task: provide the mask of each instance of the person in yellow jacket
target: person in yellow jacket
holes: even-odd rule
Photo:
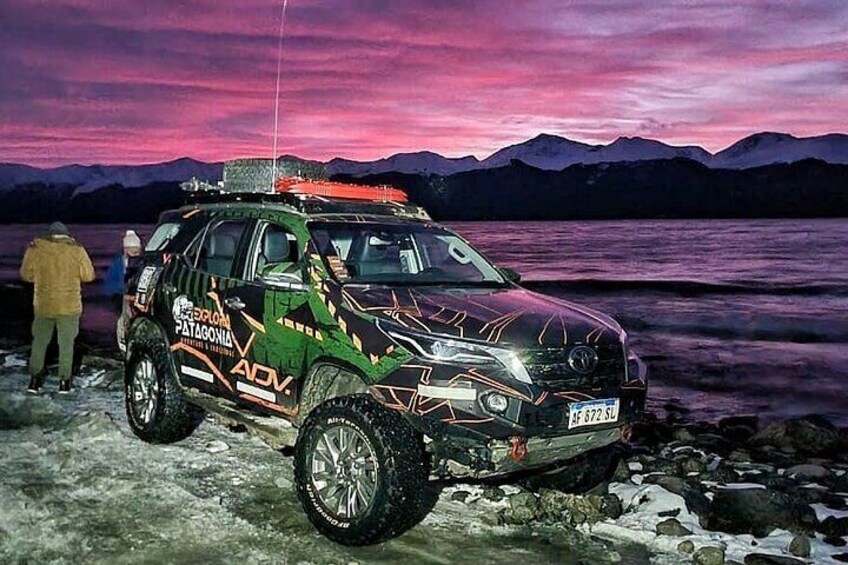
[[[82,307],[81,284],[91,282],[96,277],[88,254],[83,246],[71,237],[66,226],[59,221],[49,225],[47,234],[33,240],[26,251],[20,273],[23,280],[34,283],[34,321],[32,327],[33,340],[29,364],[30,380],[28,391],[36,394],[40,392],[45,372],[45,356],[55,328],[58,336],[60,393],[70,393],[72,386],[71,376],[72,370],[74,342],[78,332]]]

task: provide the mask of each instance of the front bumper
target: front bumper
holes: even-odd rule
[[[411,424],[429,440],[428,445],[442,474],[455,477],[467,476],[482,477],[501,475],[542,466],[569,459],[587,451],[608,445],[620,440],[624,429],[643,415],[647,384],[647,367],[637,358],[632,356],[628,378],[590,382],[573,389],[553,389],[517,381],[505,369],[491,368],[484,370],[414,359],[399,368],[373,387],[374,396],[386,406],[403,412]],[[568,418],[571,404],[588,400],[618,398],[620,402],[619,416],[615,422],[569,429]],[[493,412],[484,400],[492,393],[507,398],[507,408],[499,413]],[[517,443],[522,446],[523,455],[515,452]]]

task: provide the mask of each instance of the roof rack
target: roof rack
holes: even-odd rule
[[[274,179],[272,159],[241,159],[225,162],[223,181],[212,183],[194,178],[181,184],[188,202],[201,203],[250,202],[287,205],[304,214],[340,214],[387,215],[412,219],[431,220],[423,208],[410,204],[405,191],[387,186],[374,186],[328,181],[325,166],[319,163],[286,158],[280,158],[276,167],[277,175]]]

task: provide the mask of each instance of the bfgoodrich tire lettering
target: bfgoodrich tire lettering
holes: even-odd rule
[[[182,440],[191,435],[203,419],[204,413],[201,409],[187,402],[171,368],[170,353],[164,344],[155,340],[145,340],[133,346],[133,353],[126,365],[125,380],[125,405],[130,428],[142,440],[152,443],[170,443]],[[156,386],[146,388],[154,395],[151,410],[139,415],[139,410],[133,408],[133,402],[138,400],[135,396],[140,389],[132,382],[138,378],[142,366],[152,368]]]
[[[294,455],[295,478],[298,497],[313,525],[328,538],[341,544],[353,546],[372,544],[399,535],[415,524],[408,517],[420,515],[419,509],[424,504],[425,488],[428,474],[426,469],[422,439],[398,413],[387,410],[365,395],[352,395],[331,400],[313,409],[302,428]],[[352,516],[345,516],[335,513],[326,506],[315,482],[312,464],[319,443],[328,434],[336,433],[342,427],[362,438],[361,452],[373,452],[373,465],[368,467],[374,471],[375,485],[371,500]]]

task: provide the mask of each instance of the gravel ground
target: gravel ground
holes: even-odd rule
[[[677,562],[669,556],[653,556],[643,546],[606,541],[564,525],[503,526],[496,523],[497,512],[509,504],[506,498],[494,502],[480,496],[480,487],[462,487],[471,494],[464,503],[450,499],[457,487],[445,488],[430,515],[414,529],[399,538],[374,547],[348,548],[332,543],[315,532],[294,495],[292,461],[248,434],[237,433],[207,420],[192,437],[175,445],[147,445],[133,436],[125,421],[119,369],[94,359],[84,366],[73,395],[57,395],[55,380],[49,380],[40,396],[25,393],[27,379],[24,358],[19,352],[0,356],[0,563],[352,563],[356,562],[477,563],[614,563]]]

